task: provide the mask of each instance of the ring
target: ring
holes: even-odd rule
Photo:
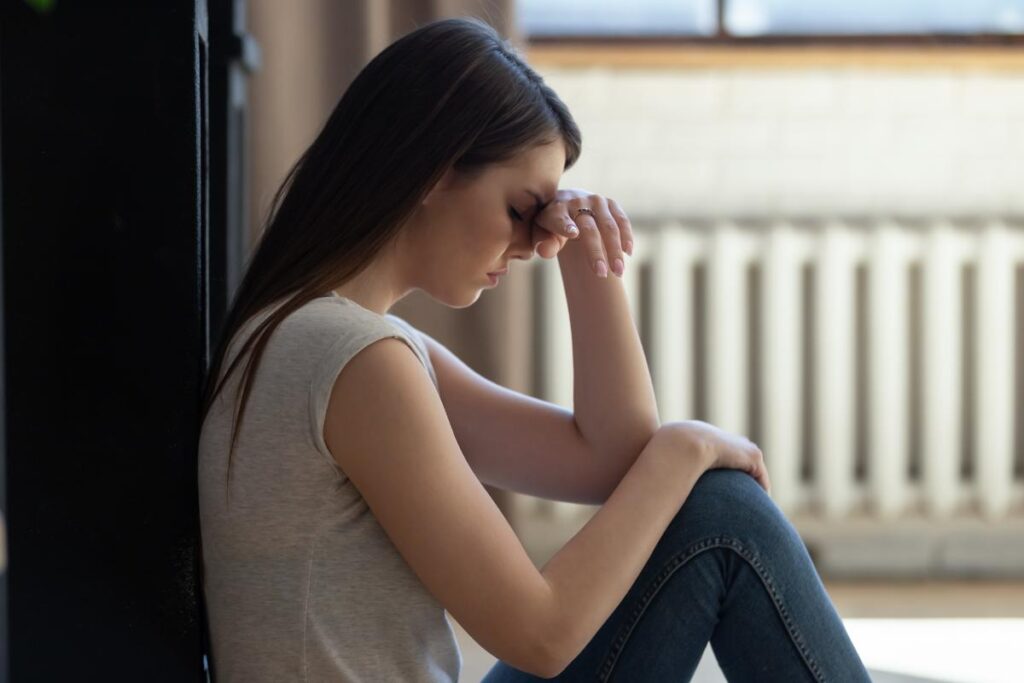
[[[574,220],[579,214],[584,213],[588,213],[592,216],[594,216],[594,212],[589,208],[584,207],[579,209],[578,209],[572,217]]]

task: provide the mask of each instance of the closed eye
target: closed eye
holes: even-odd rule
[[[518,221],[522,221],[523,219],[521,215],[513,208],[510,207],[509,212],[511,217],[514,219]]]

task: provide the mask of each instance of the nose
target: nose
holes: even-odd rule
[[[526,226],[523,230],[516,231],[515,238],[510,246],[509,255],[510,258],[516,258],[526,260],[530,259],[534,254],[534,246],[532,243],[533,235],[533,231],[530,226]]]
[[[510,259],[514,259],[529,260],[534,255],[534,251],[532,247],[520,247],[518,246],[509,251],[509,255]]]

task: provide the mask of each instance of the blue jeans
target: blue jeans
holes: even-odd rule
[[[555,681],[635,681],[669,683],[690,681],[709,641],[719,665],[729,682],[754,681],[854,683],[871,680],[829,597],[800,536],[775,503],[750,475],[733,469],[715,469],[704,472],[666,530],[632,588],[589,643]],[[481,683],[500,683],[543,680],[497,661]]]

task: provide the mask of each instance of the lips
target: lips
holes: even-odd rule
[[[508,272],[508,268],[507,267],[499,271],[496,271],[488,273],[488,275],[502,275],[507,273]]]

